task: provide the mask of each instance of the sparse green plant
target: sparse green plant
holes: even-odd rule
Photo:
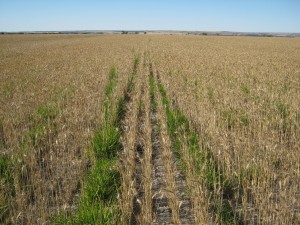
[[[290,113],[288,105],[281,102],[278,102],[276,105],[278,113],[279,113],[282,119],[287,119],[287,117],[288,117]]]
[[[52,108],[45,106],[40,106],[37,111],[37,114],[40,118],[42,122],[47,122],[48,120],[52,120],[57,116],[58,112],[59,111],[54,108]]]
[[[107,86],[106,85],[105,94],[107,97],[110,97],[111,94],[116,85],[116,80],[117,74],[116,67],[114,66],[112,66],[109,73],[109,82]]]
[[[223,113],[223,119],[224,119],[226,123],[226,127],[229,129],[230,129],[234,128],[236,121],[236,120],[232,111],[230,110],[225,110]]]
[[[0,160],[0,223],[4,223],[8,222],[8,217],[10,213],[9,211],[11,206],[10,205],[10,195],[14,195],[13,174],[13,166],[11,160],[7,157],[1,157]]]
[[[213,100],[214,94],[213,88],[209,87],[208,90],[208,96],[211,101]]]
[[[249,116],[248,115],[244,113],[245,114],[241,114],[240,116],[240,120],[243,126],[248,126],[250,122]]]
[[[250,89],[248,85],[246,84],[242,84],[241,87],[241,91],[245,94],[247,95],[250,94]]]
[[[296,112],[296,114],[295,118],[297,123],[300,124],[300,112]]]

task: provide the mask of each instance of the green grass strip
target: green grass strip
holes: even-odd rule
[[[105,94],[106,98],[104,102],[104,106],[103,111],[105,120],[99,130],[95,132],[92,142],[92,151],[95,157],[94,164],[88,172],[84,180],[84,186],[79,201],[78,207],[75,212],[59,215],[52,220],[56,224],[117,224],[120,216],[120,211],[117,206],[117,195],[120,185],[120,173],[116,167],[117,155],[118,151],[122,148],[119,140],[121,135],[119,124],[116,120],[119,120],[119,110],[123,110],[123,104],[116,102],[112,100],[112,95],[117,85],[117,71],[114,65],[112,66],[109,73],[109,80],[105,90]]]
[[[113,101],[112,95],[117,85],[117,72],[115,67],[113,66],[110,71],[108,84],[105,90],[104,115],[105,120],[100,128],[95,134],[92,141],[92,148],[95,158],[95,163],[89,171],[84,180],[84,187],[76,211],[57,216],[52,220],[56,224],[119,224],[121,212],[117,204],[117,194],[119,193],[120,185],[120,174],[116,166],[118,158],[118,153],[122,147],[120,140],[122,134],[121,123],[125,116],[126,112],[126,104],[130,99],[130,94],[134,88],[134,79],[137,72],[137,67],[140,61],[138,57],[135,56],[133,70],[128,79],[127,86],[123,94],[117,101]]]
[[[150,75],[149,77],[150,93],[150,99],[152,107],[154,107],[155,111],[157,108],[157,102],[155,96],[155,79],[154,77]]]
[[[220,182],[223,193],[223,195],[232,195],[233,190],[233,186],[230,182],[226,180],[217,166],[214,162],[209,150],[202,144],[200,144],[199,138],[195,130],[190,126],[188,118],[181,112],[177,106],[171,105],[169,100],[168,100],[166,91],[164,87],[158,79],[157,86],[162,98],[162,103],[165,107],[166,111],[168,132],[171,139],[173,152],[176,157],[179,161],[179,165],[184,172],[187,167],[186,163],[182,157],[182,153],[183,141],[186,140],[188,145],[189,153],[192,157],[193,161],[193,165],[196,169],[197,175],[200,177],[204,166],[205,175],[207,188],[210,190],[214,190],[215,182]],[[229,202],[223,199],[223,203],[215,202],[213,211],[218,214],[221,220],[222,224],[234,224],[234,216],[233,209],[230,207]]]
[[[74,213],[67,214],[65,215],[61,215],[54,219],[54,224],[79,224],[116,224],[119,222],[120,212],[117,206],[117,201],[116,197],[119,189],[120,183],[120,175],[118,171],[115,167],[116,163],[116,159],[109,159],[103,158],[100,160],[96,160],[95,163],[88,173],[84,181],[84,187],[83,192],[80,198],[78,207]]]

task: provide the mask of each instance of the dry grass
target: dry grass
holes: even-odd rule
[[[110,36],[71,36],[43,35],[39,36],[0,36],[1,53],[0,72],[1,107],[0,116],[2,120],[1,126],[4,133],[1,138],[5,140],[5,145],[1,151],[1,157],[9,158],[11,162],[10,173],[14,180],[8,182],[1,178],[2,195],[7,188],[14,189],[5,199],[1,198],[1,204],[8,210],[3,222],[30,224],[38,224],[49,222],[50,215],[71,209],[81,186],[81,180],[90,161],[86,151],[90,145],[92,136],[99,126],[101,121],[101,110],[104,92],[110,67],[114,65],[118,68],[119,84],[118,92],[122,91],[131,67],[133,42],[125,43],[120,39],[112,40]]]
[[[142,203],[142,212],[138,217],[142,225],[153,219],[152,205],[151,172],[153,166],[150,162],[152,149],[151,136],[152,130],[150,117],[151,103],[151,92],[148,82],[148,64],[153,64],[154,75],[165,89],[166,96],[159,97],[155,88],[158,107],[158,117],[161,123],[162,148],[165,154],[169,174],[175,174],[178,169],[172,162],[171,148],[177,157],[185,176],[197,224],[219,223],[272,224],[300,224],[300,170],[300,88],[300,38],[215,37],[151,35],[13,35],[0,37],[0,173],[0,223],[25,224],[36,224],[49,223],[52,216],[75,209],[83,186],[83,179],[90,165],[94,163],[94,155],[89,152],[94,134],[105,121],[103,107],[109,71],[113,64],[118,70],[117,87],[114,96],[121,96],[131,73],[135,53],[140,55],[140,64],[125,123],[130,124],[129,132],[123,134],[123,145],[126,156],[127,170],[123,171],[122,195],[120,203],[123,214],[123,223],[127,224],[132,213],[135,190],[135,143],[137,136],[139,107],[143,108],[145,129],[141,136],[143,140],[145,169],[142,182],[145,194]],[[173,211],[179,211],[174,178],[168,176]],[[176,124],[181,118],[182,127],[176,127],[180,135],[170,133],[171,128],[170,117],[175,115]],[[175,221],[180,223],[179,214],[173,214]],[[169,112],[164,102],[168,99]]]
[[[221,170],[225,180],[229,182],[232,187],[233,192],[228,200],[237,215],[247,224],[299,224],[299,175],[299,118],[300,94],[299,90],[300,82],[299,77],[300,61],[298,56],[300,52],[300,39],[292,39],[221,37],[172,37],[159,39],[159,46],[167,46],[158,51],[153,47],[153,58],[169,96],[182,111],[186,114],[196,130],[206,150],[210,152],[214,161]]]

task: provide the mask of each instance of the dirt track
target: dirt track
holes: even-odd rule
[[[124,192],[129,196],[122,196],[123,201],[132,201],[125,206],[131,208],[131,214],[128,222],[131,224],[195,224],[193,210],[191,202],[187,194],[188,192],[184,176],[179,169],[174,156],[172,152],[170,139],[168,135],[166,118],[164,109],[155,82],[151,89],[148,79],[155,79],[153,75],[152,64],[149,62],[149,68],[140,69],[137,74],[136,81],[135,90],[128,105],[128,109],[124,124],[124,154],[122,157],[123,167],[126,171],[123,172],[123,188],[128,189]],[[152,91],[152,96],[149,95]]]

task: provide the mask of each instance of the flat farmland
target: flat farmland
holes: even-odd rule
[[[198,36],[188,35],[113,34],[97,35],[0,35],[0,223],[7,224],[300,224],[300,38]]]

